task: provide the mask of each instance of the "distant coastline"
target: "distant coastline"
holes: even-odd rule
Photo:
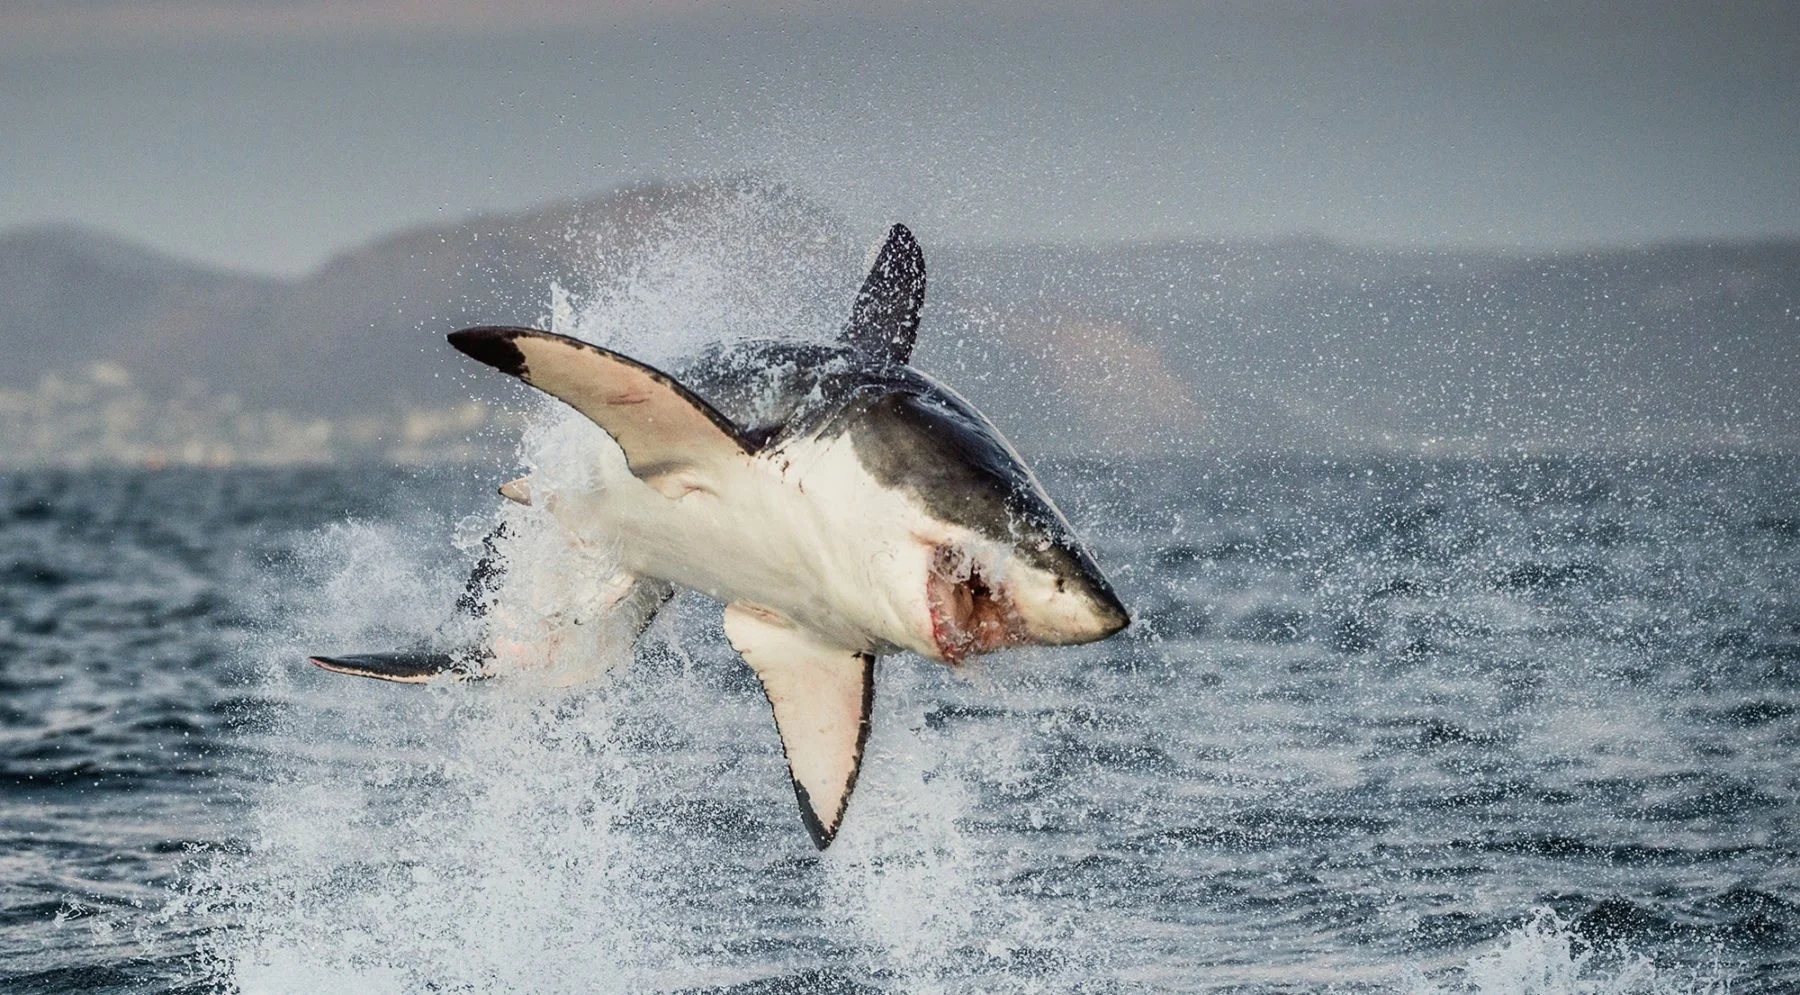
[[[1800,242],[1689,243],[1551,254],[1376,249],[1294,238],[1259,242],[1146,241],[1090,245],[950,246],[933,254],[934,285],[918,361],[962,386],[1022,448],[1035,453],[1148,455],[1228,449],[1414,453],[1694,451],[1800,452]],[[506,397],[475,385],[441,336],[467,324],[545,322],[553,285],[586,302],[654,281],[644,262],[686,242],[718,266],[749,260],[793,289],[777,314],[731,314],[728,331],[790,335],[816,295],[822,306],[849,291],[809,275],[847,270],[868,237],[792,190],[752,178],[641,185],[533,211],[399,233],[341,255],[305,278],[282,280],[209,269],[73,228],[31,228],[0,237],[0,466],[293,464],[372,459],[405,463],[459,461],[517,428]],[[733,292],[725,285],[651,287],[673,296]]]

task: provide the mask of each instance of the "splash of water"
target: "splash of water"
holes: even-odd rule
[[[246,851],[213,859],[186,907],[219,920],[208,947],[221,979],[247,991],[634,991],[677,983],[764,976],[829,954],[815,937],[863,949],[863,971],[942,990],[976,959],[1004,956],[1023,910],[1003,914],[957,821],[970,807],[959,759],[922,731],[916,679],[887,680],[862,794],[842,838],[826,861],[790,872],[806,905],[795,950],[774,959],[731,948],[729,926],[768,918],[770,863],[785,864],[799,835],[792,824],[763,828],[742,809],[792,811],[765,707],[740,675],[733,683],[694,665],[692,653],[723,655],[712,627],[672,626],[674,669],[620,677],[634,634],[593,621],[613,551],[572,541],[542,509],[508,505],[461,522],[455,538],[467,557],[493,535],[510,565],[484,631],[495,645],[539,647],[543,659],[509,661],[509,680],[484,686],[444,683],[419,694],[378,684],[291,673],[297,646],[315,651],[400,645],[417,638],[420,619],[446,615],[456,588],[436,556],[443,523],[344,524],[313,537],[296,581],[270,593],[287,606],[260,652],[265,686],[287,697],[287,720],[256,743],[269,754],[270,778],[253,804]],[[829,336],[839,318],[813,302],[849,296],[812,274],[836,270],[841,243],[822,236],[772,252],[767,242],[793,219],[760,217],[748,201],[701,220],[682,219],[649,248],[620,285],[584,303],[555,288],[549,317],[552,328],[666,364],[710,342],[754,335]],[[595,426],[555,402],[538,401],[520,443],[519,462],[547,492],[592,487],[593,452],[614,444]],[[578,689],[556,689],[559,661],[601,659],[612,676]],[[467,623],[438,630],[437,640],[473,638]],[[736,888],[736,900],[720,908],[719,889]]]
[[[597,288],[586,302],[559,291],[562,306],[552,308],[553,330],[625,352],[643,362],[666,367],[712,343],[752,338],[830,339],[843,321],[861,272],[854,265],[862,246],[835,220],[779,190],[751,184],[656,218],[648,239],[623,266],[607,258],[609,247],[596,246],[595,270],[621,270],[622,276]]]
[[[1624,947],[1602,948],[1580,936],[1573,927],[1550,910],[1537,910],[1529,920],[1513,930],[1492,949],[1477,956],[1449,977],[1433,983],[1414,978],[1407,995],[1727,995],[1730,985],[1718,969],[1703,977],[1687,971],[1661,970],[1649,957]]]

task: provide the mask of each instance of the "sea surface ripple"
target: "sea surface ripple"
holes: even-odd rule
[[[0,474],[0,990],[11,992],[395,991],[990,992],[1774,992],[1800,990],[1800,461],[1767,457],[1423,459],[1217,456],[1183,461],[1064,461],[1043,474],[1138,617],[1123,637],[1095,646],[1003,654],[958,673],[905,656],[881,664],[871,753],[841,840],[821,857],[801,830],[765,706],[703,599],[678,598],[627,672],[585,688],[397,687],[314,672],[305,653],[389,648],[429,632],[453,602],[496,481],[468,469],[57,471]]]

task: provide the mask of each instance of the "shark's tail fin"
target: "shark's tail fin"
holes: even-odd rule
[[[559,653],[555,648],[574,630],[567,627],[604,620],[611,627],[596,632],[636,643],[674,592],[667,582],[621,572],[601,581],[596,616],[550,613],[551,631],[542,639],[549,652],[519,652],[520,645],[501,638],[496,643],[496,627],[503,632],[506,627],[488,616],[498,607],[496,599],[508,569],[501,542],[509,535],[506,524],[500,524],[483,539],[483,549],[457,601],[454,617],[439,628],[437,637],[412,650],[341,656],[311,656],[308,660],[327,671],[394,682],[424,684],[445,676],[467,681],[527,670],[540,671],[544,678],[560,685],[583,683],[603,675],[614,665],[611,657],[589,653]],[[473,645],[458,646],[471,629],[484,630]],[[524,481],[516,481],[506,487],[517,488]]]
[[[330,672],[402,683],[426,683],[445,675],[453,675],[460,679],[479,679],[487,676],[485,665],[492,653],[482,647],[476,646],[454,651],[430,648],[343,656],[309,656],[310,662]],[[492,598],[505,577],[507,564],[498,544],[509,534],[503,522],[489,532],[482,541],[482,554],[474,566],[456,603],[454,622],[460,619],[482,619],[489,613]]]
[[[465,583],[464,590],[456,602],[456,613],[475,618],[485,617],[489,610],[491,598],[498,590],[506,575],[508,563],[499,548],[500,542],[509,536],[508,526],[502,522],[489,531],[482,541],[482,552]],[[514,487],[523,481],[514,481],[505,487]]]
[[[426,683],[445,675],[453,675],[458,679],[481,679],[487,675],[468,655],[421,650],[334,657],[312,656],[309,661],[330,672],[402,683]]]

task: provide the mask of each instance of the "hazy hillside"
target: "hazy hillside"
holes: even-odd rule
[[[246,326],[280,287],[276,281],[210,271],[78,228],[33,228],[0,237],[0,341],[5,347],[8,362],[0,366],[0,387],[18,387],[35,383],[42,374],[108,359],[145,371],[178,373],[177,365],[186,358],[172,354],[188,342],[215,343]]]
[[[442,346],[442,332],[462,325],[537,320],[546,310],[551,280],[574,290],[615,277],[670,218],[705,214],[737,194],[726,184],[644,188],[515,216],[485,217],[452,226],[404,231],[338,256],[304,279],[289,282],[199,270],[92,233],[68,229],[36,229],[0,237],[0,342],[24,352],[23,360],[0,369],[0,387],[27,387],[44,374],[107,358],[123,365],[148,389],[163,391],[194,377],[236,392],[249,403],[315,413],[464,398],[467,392],[434,381],[432,373],[459,366]],[[771,218],[800,220],[796,210],[781,213],[780,192],[757,188]]]
[[[1800,244],[1673,246],[1546,257],[1382,252],[1311,242],[973,248],[937,245],[924,230],[932,285],[918,359],[983,405],[1029,451],[1154,451],[1221,445],[1423,449],[1714,448],[1800,449]],[[531,212],[398,233],[342,255],[303,279],[288,281],[205,270],[80,230],[38,228],[0,236],[0,461],[320,459],[352,455],[425,459],[449,455],[495,414],[470,398],[504,398],[442,344],[443,332],[469,324],[542,321],[554,280],[578,302],[626,293],[658,253],[665,279],[690,252],[739,279],[664,286],[663,293],[746,295],[720,304],[720,334],[827,330],[854,290],[861,247],[878,232],[854,232],[793,193],[750,181],[643,187]]]

